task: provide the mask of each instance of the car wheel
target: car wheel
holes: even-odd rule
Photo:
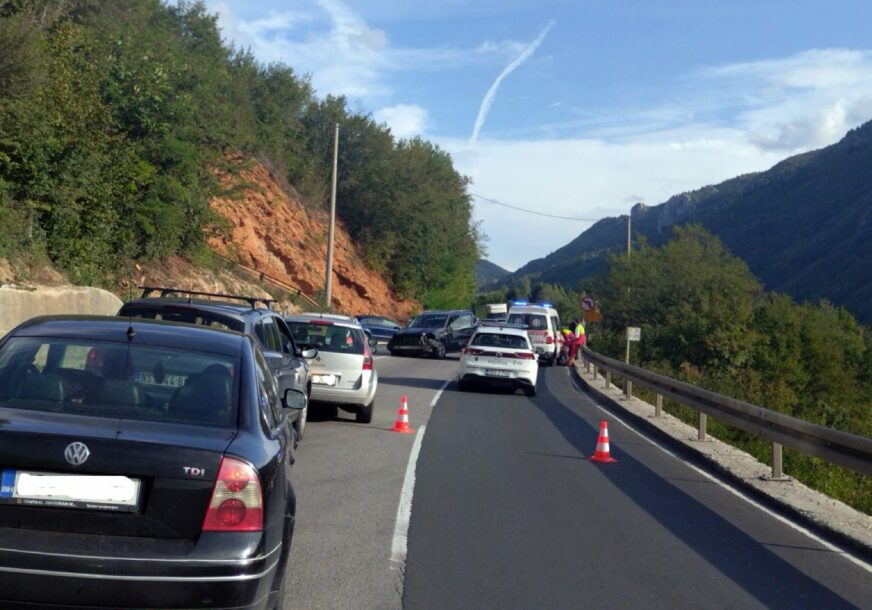
[[[465,392],[470,390],[471,388],[471,383],[467,380],[460,380],[458,383],[458,389]]]
[[[526,386],[524,389],[525,394],[529,397],[535,397],[537,393],[537,391],[536,386]]]
[[[371,403],[365,406],[358,407],[356,414],[356,423],[367,424],[371,423],[373,415],[374,407],[374,399]]]
[[[440,341],[437,346],[433,353],[433,356],[438,359],[444,359],[446,355],[446,347],[445,343]]]

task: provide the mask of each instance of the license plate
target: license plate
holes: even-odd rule
[[[489,376],[502,377],[510,377],[511,375],[510,371],[495,369],[486,369],[485,374]]]
[[[313,384],[329,386],[335,386],[338,381],[338,376],[331,374],[326,374],[324,375],[313,375],[312,380]]]
[[[129,512],[133,512],[137,510],[141,482],[137,479],[121,476],[58,474],[22,471],[5,469],[0,476],[0,503],[21,505]]]

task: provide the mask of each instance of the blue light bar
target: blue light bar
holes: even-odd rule
[[[525,306],[529,304],[530,303],[526,300],[516,300],[512,302],[512,305],[519,306]]]
[[[539,303],[540,306],[546,308],[552,308],[553,306],[553,304],[549,302],[543,302]]]

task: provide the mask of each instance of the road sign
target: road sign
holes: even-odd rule
[[[593,311],[583,311],[583,318],[585,323],[596,322],[601,322],[603,318],[601,313],[597,310]]]
[[[626,341],[634,341],[638,342],[641,338],[641,328],[637,327],[626,327]]]
[[[596,310],[597,306],[596,300],[590,296],[584,296],[581,300],[580,304],[583,311],[592,311]]]

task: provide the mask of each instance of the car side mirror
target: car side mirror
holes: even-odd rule
[[[319,351],[315,348],[309,348],[302,351],[300,355],[306,359],[312,359],[316,357]]]
[[[291,388],[286,389],[282,398],[282,404],[284,409],[300,410],[306,407],[307,401],[306,395],[301,391]]]

